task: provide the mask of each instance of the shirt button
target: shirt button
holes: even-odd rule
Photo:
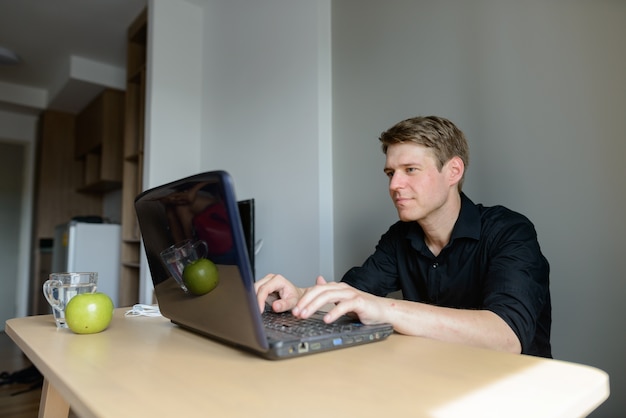
[[[440,265],[436,262],[432,264],[432,268],[434,269],[438,268],[438,265]]]

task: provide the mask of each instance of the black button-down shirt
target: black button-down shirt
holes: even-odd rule
[[[434,256],[425,243],[423,231],[417,222],[397,222],[382,236],[374,252],[361,267],[356,267],[348,271],[341,280],[359,289],[382,297],[400,289],[405,300],[422,302],[440,306],[465,309],[483,309],[493,311],[510,326],[521,342],[522,353],[551,358],[550,334],[551,322],[551,305],[549,289],[549,264],[541,252],[534,226],[526,217],[501,206],[487,207],[475,204],[462,193],[461,210],[448,244],[442,250],[438,256]]]

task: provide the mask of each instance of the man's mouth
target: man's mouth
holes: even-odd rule
[[[394,202],[396,206],[401,206],[410,200],[409,198],[403,197],[394,197]]]

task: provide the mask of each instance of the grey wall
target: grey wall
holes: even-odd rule
[[[453,119],[468,136],[472,153],[465,190],[474,201],[490,204],[503,204],[528,215],[535,223],[543,249],[552,264],[551,287],[553,302],[553,353],[558,358],[597,366],[610,373],[613,396],[593,415],[611,417],[626,415],[626,361],[626,334],[623,323],[626,283],[622,257],[626,223],[623,216],[626,199],[624,192],[626,140],[623,125],[626,108],[626,2],[606,1],[546,2],[461,1],[333,0],[333,144],[336,271],[341,273],[370,253],[379,236],[395,218],[382,172],[383,158],[376,135],[398,120],[419,114],[437,114]]]
[[[620,162],[626,143],[620,124],[626,109],[626,58],[622,44],[626,36],[626,2],[604,0],[567,2],[478,0],[473,1],[341,0],[192,0],[203,9],[203,45],[184,43],[186,53],[202,55],[202,75],[166,76],[190,69],[152,50],[153,106],[167,111],[148,114],[152,158],[148,179],[154,183],[189,170],[225,168],[233,173],[240,198],[257,198],[257,236],[265,241],[257,263],[257,273],[282,272],[301,286],[311,283],[317,273],[336,279],[350,266],[361,263],[396,216],[388,197],[382,168],[384,160],[376,139],[380,132],[401,119],[418,114],[437,114],[449,117],[466,132],[473,150],[465,190],[477,203],[504,204],[531,217],[537,228],[542,246],[552,265],[553,335],[554,354],[558,358],[597,366],[610,373],[613,395],[593,416],[624,416],[626,403],[618,394],[626,392],[625,338],[621,301],[626,289],[620,258],[626,226],[621,216],[625,201],[622,185],[626,170]],[[155,19],[152,36],[173,40],[179,29],[185,33],[187,6],[176,13],[163,3],[151,2]],[[175,149],[164,145],[178,129],[189,133],[191,146]],[[200,117],[180,110],[199,106],[195,91],[202,96]],[[201,126],[198,154],[194,154],[198,122]],[[179,95],[181,87],[189,96],[176,105]]]

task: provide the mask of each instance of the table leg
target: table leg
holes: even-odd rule
[[[69,415],[70,406],[67,402],[49,382],[45,377],[44,380],[41,397],[38,418],[67,418]]]

